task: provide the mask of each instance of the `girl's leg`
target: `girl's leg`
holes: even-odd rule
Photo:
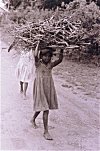
[[[43,116],[44,130],[44,135],[45,139],[50,140],[52,140],[52,138],[49,133],[48,130],[48,120],[49,110],[47,110],[43,112]]]
[[[20,93],[23,93],[23,83],[24,82],[20,81]]]
[[[39,110],[37,113],[36,111],[31,121],[32,124],[34,128],[37,128],[36,122],[35,121],[40,112]]]
[[[28,82],[24,82],[24,86],[23,93],[25,99],[26,97],[26,93],[28,86]]]

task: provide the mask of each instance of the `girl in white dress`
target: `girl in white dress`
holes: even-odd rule
[[[34,55],[32,50],[28,51],[30,50],[23,50],[22,49],[21,54],[19,61],[17,65],[16,71],[16,75],[20,83],[20,93],[23,94],[23,98],[26,99],[26,93],[28,86],[29,81],[32,80],[33,80],[35,68],[34,61]]]

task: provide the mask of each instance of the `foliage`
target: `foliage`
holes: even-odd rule
[[[49,9],[55,9],[58,7],[56,6],[61,6],[61,3],[64,2],[66,4],[68,4],[74,0],[40,0],[34,1],[36,0],[10,0],[8,1],[10,2],[5,5],[10,8],[13,7],[15,9],[19,7],[21,5],[23,5],[23,8],[26,9],[26,7],[30,6],[33,5],[31,6],[36,5],[40,5],[41,7],[40,8],[47,9],[51,10]]]

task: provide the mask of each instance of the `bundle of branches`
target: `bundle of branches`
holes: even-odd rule
[[[55,22],[52,15],[52,17],[50,19],[43,21],[39,21],[37,24],[36,22],[30,23],[28,21],[28,24],[21,26],[22,27],[16,29],[16,31],[14,41],[12,45],[10,46],[9,50],[14,46],[18,45],[18,46],[31,48],[34,49],[35,49],[38,41],[40,41],[39,48],[40,49],[42,49],[46,47],[63,47],[63,48],[67,47],[72,44],[77,45],[78,39],[79,39],[78,30],[79,32],[77,25],[73,24],[70,22],[65,18]]]
[[[27,20],[27,23],[24,25],[20,26],[17,28],[16,29],[16,34],[14,31],[15,36],[13,44],[10,46],[9,51],[13,46],[16,47],[28,47],[30,51],[30,48],[35,49],[38,41],[40,41],[39,48],[42,49],[47,46],[56,47],[71,48],[79,48],[83,46],[84,49],[86,53],[89,52],[90,52],[90,47],[93,46],[93,49],[92,47],[91,52],[98,52],[95,54],[99,54],[100,46],[100,23],[99,14],[97,6],[94,3],[86,7],[84,4],[82,8],[80,6],[77,11],[77,12],[70,9],[67,9],[69,10],[63,12],[61,11],[52,12],[53,14],[53,16],[51,18],[47,15],[46,17],[42,18],[42,21],[36,21],[39,19],[37,18],[33,21],[35,22],[28,22],[31,20]],[[98,49],[97,47],[94,49],[95,44],[96,45],[98,45]],[[70,50],[66,49],[64,50],[68,51]],[[34,15],[35,14],[32,14],[32,18]],[[83,51],[82,52],[84,51],[80,49],[79,51]],[[74,51],[71,52],[74,53]],[[96,24],[96,28],[95,26]]]

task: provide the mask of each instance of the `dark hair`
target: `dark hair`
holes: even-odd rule
[[[48,53],[49,53],[51,58],[53,55],[53,53],[54,49],[49,47],[46,47],[40,51],[40,58]]]

